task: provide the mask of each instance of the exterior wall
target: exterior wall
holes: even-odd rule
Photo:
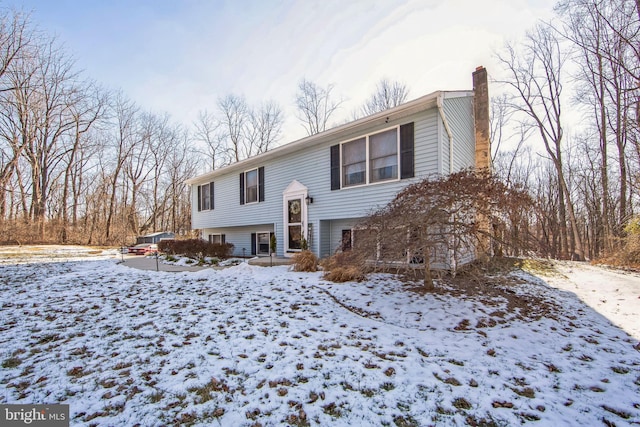
[[[463,98],[445,98],[443,106],[453,137],[453,173],[465,168],[473,167],[475,163],[475,136],[473,114],[473,99],[469,97]],[[447,164],[447,173],[449,172]]]
[[[295,180],[307,187],[309,195],[314,201],[306,207],[308,214],[307,224],[311,224],[310,249],[320,256],[332,254],[341,241],[341,229],[352,227],[358,219],[385,205],[405,186],[431,175],[448,173],[448,140],[438,111],[436,107],[386,122],[382,120],[364,130],[360,128],[341,132],[338,136],[334,136],[282,156],[255,157],[241,164],[232,165],[229,172],[214,173],[210,179],[192,179],[192,206],[197,207],[197,185],[214,181],[214,210],[198,212],[194,207],[192,215],[192,227],[206,230],[201,234],[226,233],[226,241],[235,245],[236,256],[244,246],[250,254],[250,236],[252,232],[267,231],[267,227],[253,226],[257,223],[271,225],[269,231],[275,231],[277,242],[277,256],[284,256],[284,218],[283,191]],[[414,178],[384,182],[362,186],[331,190],[330,153],[331,146],[354,138],[410,122],[414,122]],[[464,139],[468,132],[468,121],[473,131],[471,96],[464,96],[462,102],[455,103],[456,99],[445,99],[445,109],[450,126],[454,131],[454,146],[458,143],[456,138]],[[239,173],[264,166],[264,202],[239,205]],[[467,147],[463,146],[453,153],[464,158],[455,160],[457,165],[473,166],[473,157],[466,159]],[[459,120],[465,121],[460,125],[453,123]]]
[[[339,219],[328,221],[322,221],[321,226],[323,229],[321,230],[326,240],[327,244],[322,247],[319,254],[320,257],[325,257],[333,255],[340,246],[342,239],[342,230],[351,229],[356,225],[361,218],[357,218],[353,219]]]
[[[208,228],[202,230],[202,237],[206,239],[211,234],[224,234],[226,243],[233,243],[234,245],[233,256],[243,256],[243,250],[245,248],[244,255],[249,256],[251,255],[251,246],[252,248],[251,237],[251,233],[273,232],[274,224],[264,224],[260,225],[252,225],[241,227]]]

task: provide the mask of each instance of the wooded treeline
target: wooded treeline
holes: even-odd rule
[[[266,101],[257,106],[250,106],[243,96],[232,94],[221,96],[211,110],[202,110],[196,121],[188,126],[173,123],[169,116],[145,111],[122,93],[106,89],[77,71],[72,57],[55,38],[38,30],[28,15],[12,10],[0,10],[0,243],[27,243],[130,244],[137,235],[157,231],[172,231],[182,235],[190,235],[190,194],[184,180],[204,172],[265,152],[279,141],[284,118],[280,107],[275,101]],[[325,130],[329,119],[341,102],[333,100],[330,86],[326,89],[302,78],[295,101],[301,112],[302,125],[312,134]],[[382,110],[400,102],[396,93],[384,93],[369,103],[368,108]],[[406,86],[384,80],[384,84],[403,89],[406,98]]]
[[[241,96],[227,94],[189,126],[173,123],[168,115],[146,112],[120,92],[109,91],[77,71],[71,57],[54,38],[37,30],[28,16],[9,10],[0,13],[0,242],[52,242],[94,244],[126,244],[136,235],[162,229],[188,235],[190,228],[190,199],[184,181],[200,172],[216,168],[268,150],[280,141],[284,119],[281,108],[272,100],[253,107]],[[538,243],[538,255],[562,258],[597,258],[618,250],[625,240],[624,226],[637,214],[640,186],[640,0],[561,0],[556,7],[556,17],[529,30],[523,40],[513,41],[495,54],[504,69],[491,71],[498,78],[491,87],[492,115],[493,170],[507,185],[527,191],[537,202],[535,211],[513,212],[524,229],[496,231],[501,233],[530,234]],[[323,87],[303,78],[292,101],[308,134],[325,131],[343,102],[332,94],[333,85]],[[392,107],[407,99],[407,86],[383,78],[359,111],[352,112],[354,118]]]
[[[506,91],[493,99],[492,120],[495,171],[510,184],[527,190],[538,201],[537,214],[529,220],[528,232],[534,235],[539,243],[539,254],[559,258],[594,259],[615,252],[624,243],[624,227],[637,212],[640,179],[640,0],[561,0],[556,7],[557,16],[552,22],[542,22],[528,32],[524,40],[508,44],[496,55],[507,74],[498,83]],[[516,141],[516,148],[503,150],[506,140]]]
[[[198,161],[189,147],[188,135],[184,129],[171,123],[168,117],[145,112],[122,94],[110,92],[76,71],[73,60],[55,39],[37,30],[26,15],[12,11],[4,11],[0,17],[0,239],[4,242],[70,242],[87,244],[130,243],[129,237],[148,230],[168,229],[187,232],[190,225],[190,206],[184,180],[196,173]]]

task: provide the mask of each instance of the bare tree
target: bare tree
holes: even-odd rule
[[[330,83],[325,89],[311,81],[304,79],[298,83],[298,91],[296,95],[296,106],[298,110],[298,117],[309,135],[313,135],[325,131],[327,127],[329,119],[342,103],[342,100],[339,101],[333,100],[332,93],[334,86]]]
[[[273,101],[269,101],[261,104],[259,108],[255,109],[250,112],[250,125],[247,131],[247,143],[245,149],[245,156],[250,157],[268,151],[274,143],[276,143],[280,137],[282,131],[283,117],[281,108]]]
[[[74,96],[77,74],[73,69],[73,62],[59,46],[55,40],[51,39],[43,42],[38,48],[34,72],[27,84],[37,88],[28,105],[28,117],[38,126],[34,137],[27,145],[23,153],[31,168],[32,200],[32,217],[39,226],[41,237],[44,238],[47,210],[52,185],[62,171],[58,170],[70,148],[67,136],[74,126],[74,118],[70,108],[76,101]]]
[[[188,178],[193,177],[196,173],[198,164],[197,159],[189,149],[190,143],[187,138],[185,133],[176,135],[175,144],[168,156],[163,176],[165,180],[165,194],[169,207],[166,213],[166,224],[168,224],[170,229],[177,233],[185,233],[190,230],[191,206],[188,187],[185,183]]]
[[[382,78],[376,85],[375,91],[373,93],[366,102],[362,105],[361,110],[363,115],[369,115],[389,109],[399,105],[406,101],[409,91],[406,84],[396,81],[392,81],[387,78]]]
[[[113,135],[108,136],[109,156],[105,158],[102,164],[103,170],[103,179],[108,181],[108,206],[105,221],[105,238],[108,241],[114,237],[112,227],[119,209],[118,196],[118,191],[122,189],[121,182],[126,160],[135,146],[136,136],[136,122],[139,109],[134,103],[124,97],[123,93],[118,93],[114,100],[114,121],[112,130]],[[126,234],[120,236],[120,240],[126,240]]]
[[[236,162],[267,151],[280,137],[283,121],[282,111],[278,105],[272,101],[263,103],[257,108],[253,108],[248,105],[244,97],[235,95],[229,95],[219,100],[218,104],[220,119],[216,121],[211,117],[201,117],[197,133],[201,140],[208,137],[212,143],[208,145],[217,147],[218,152],[226,150],[230,153],[231,160]],[[219,129],[221,133],[216,134],[214,129]]]
[[[250,119],[250,111],[244,97],[235,95],[229,95],[218,100],[218,108],[221,115],[220,122],[222,129],[222,134],[230,151],[233,161],[238,163],[242,158],[242,149],[245,143],[246,129]]]
[[[26,140],[20,133],[21,124],[17,108],[20,102],[16,95],[19,88],[23,88],[23,93],[27,90],[23,84],[33,71],[33,67],[25,65],[30,62],[25,60],[34,51],[32,41],[34,33],[30,26],[28,17],[15,12],[4,11],[0,16],[0,220],[4,219],[7,211],[7,191],[14,176],[17,171],[19,160],[26,145]]]
[[[209,161],[209,166],[212,171],[219,167],[229,163],[227,148],[224,144],[225,140],[221,133],[221,123],[216,119],[215,115],[207,110],[199,112],[198,118],[194,123],[195,130],[194,135],[195,139],[203,143],[205,147],[205,154]]]
[[[34,31],[31,27],[28,16],[14,11],[4,11],[0,13],[0,83],[0,92],[14,89],[25,81],[23,80],[7,79],[4,78],[12,63],[29,55],[28,49],[34,45],[33,40],[35,38]],[[23,76],[24,80],[29,77],[28,74]]]
[[[64,244],[68,239],[69,216],[68,209],[72,206],[72,225],[76,226],[78,198],[78,187],[82,183],[84,168],[87,162],[83,155],[83,150],[88,144],[86,136],[96,122],[103,117],[108,101],[108,94],[91,83],[84,86],[79,86],[76,90],[73,100],[70,104],[70,114],[73,121],[73,126],[69,134],[69,148],[66,153],[63,189],[60,202],[61,203],[60,216],[61,220],[60,239]],[[70,192],[74,198],[69,202]]]
[[[516,111],[524,115],[528,123],[535,128],[556,171],[559,183],[558,200],[563,252],[564,256],[569,256],[570,249],[579,259],[584,259],[584,250],[570,191],[565,175],[563,159],[563,142],[564,132],[562,111],[563,69],[567,56],[562,50],[554,31],[544,24],[538,24],[535,29],[527,33],[525,41],[519,51],[511,44],[507,44],[505,51],[497,56],[509,74],[509,78],[502,82],[514,92],[509,105]],[[567,231],[567,218],[571,229],[571,235]]]
[[[622,222],[628,218],[629,178],[626,150],[628,141],[632,138],[633,127],[626,118],[632,116],[633,109],[637,104],[640,88],[640,59],[638,43],[640,24],[636,15],[635,4],[628,0],[605,1],[601,0],[565,0],[556,7],[563,18],[562,34],[576,47],[577,78],[580,83],[576,98],[577,104],[583,106],[588,123],[597,130],[601,194],[600,200],[602,217],[599,240],[604,241],[604,249],[609,252],[613,250],[614,238],[622,233]],[[615,173],[610,163],[618,164],[617,177],[611,180],[610,175]],[[615,151],[611,154],[610,145]]]

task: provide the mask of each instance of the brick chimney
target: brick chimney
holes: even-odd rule
[[[491,168],[490,149],[491,145],[490,140],[489,104],[487,70],[482,66],[478,66],[473,73],[474,107],[475,141],[475,165],[476,169]]]

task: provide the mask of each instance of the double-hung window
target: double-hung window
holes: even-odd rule
[[[209,234],[208,237],[209,243],[216,244],[224,244],[226,239],[225,238],[225,234]]]
[[[393,129],[369,136],[369,182],[376,182],[394,179],[398,179],[398,146],[397,129]]]
[[[197,201],[198,211],[209,210],[214,210],[214,181],[206,184],[200,185],[197,188]]]
[[[410,178],[414,178],[414,122],[408,123],[337,144],[330,147],[331,190],[338,190],[342,188]]]
[[[356,140],[348,142],[342,145],[343,185],[348,186],[366,184],[366,165],[367,161],[366,154],[366,138],[361,138]]]
[[[241,173],[240,176],[240,203],[241,205],[259,202],[264,202],[264,167],[257,167],[259,168],[249,170]]]
[[[246,182],[245,199],[245,203],[253,203],[258,201],[258,170],[254,169],[246,172]]]
[[[368,184],[384,181],[398,179],[398,166],[399,162],[398,149],[398,127],[370,135],[344,143],[341,147],[342,187],[345,187]]]

